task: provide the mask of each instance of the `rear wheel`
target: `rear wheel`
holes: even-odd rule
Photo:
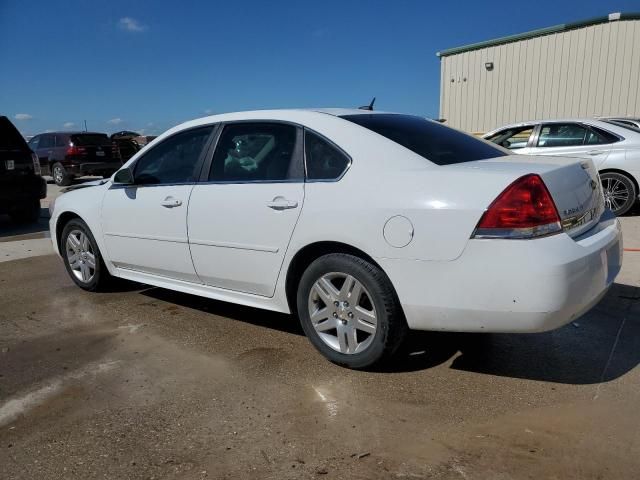
[[[297,306],[302,327],[312,344],[330,361],[354,369],[368,368],[392,356],[402,341],[407,330],[406,323],[398,300],[389,279],[377,266],[356,256],[345,254],[329,254],[315,260],[304,273],[298,286]]]
[[[40,217],[40,199],[31,199],[17,209],[10,213],[10,216],[13,221],[17,223],[34,223],[38,221]]]
[[[68,186],[72,184],[73,176],[68,174],[65,168],[59,163],[55,163],[52,168],[52,176],[56,185],[61,186]]]
[[[628,212],[633,206],[637,198],[637,194],[634,182],[624,174],[616,172],[606,172],[600,174],[606,206],[611,209],[616,216],[621,216]]]
[[[64,260],[65,266],[70,277],[79,287],[89,291],[100,291],[109,284],[113,278],[109,273],[105,265],[95,239],[87,225],[81,219],[72,219],[64,226],[60,240],[60,252]]]

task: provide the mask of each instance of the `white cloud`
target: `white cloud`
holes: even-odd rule
[[[142,32],[147,30],[148,28],[146,25],[142,24],[137,20],[133,18],[129,17],[123,17],[118,21],[118,25],[120,29],[130,32]]]
[[[33,117],[32,115],[24,113],[19,113],[14,116],[14,117],[16,120],[23,121],[27,121],[32,119]]]
[[[122,119],[118,117],[111,119],[106,122],[113,125],[117,125],[121,123],[122,123]]]
[[[204,112],[205,114],[209,115],[213,114],[213,110],[209,109],[205,109]]]
[[[64,129],[65,128],[71,128],[76,126],[77,125],[73,122],[67,122],[63,124]]]

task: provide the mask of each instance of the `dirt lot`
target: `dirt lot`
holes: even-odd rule
[[[0,217],[0,478],[129,478],[136,479],[265,478],[432,478],[439,479],[582,478],[638,478],[640,459],[640,252],[626,251],[624,270],[606,298],[589,315],[556,331],[532,335],[413,334],[397,361],[381,372],[352,372],[327,363],[309,344],[294,318],[141,286],[100,294],[88,294],[75,287],[46,243],[46,218],[30,229],[17,230]],[[640,216],[623,218],[626,247],[640,249]]]

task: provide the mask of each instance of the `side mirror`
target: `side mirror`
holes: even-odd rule
[[[133,185],[134,183],[134,178],[133,173],[131,169],[127,167],[128,168],[123,168],[116,172],[114,176],[114,184]]]

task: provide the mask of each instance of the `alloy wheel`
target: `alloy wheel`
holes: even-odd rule
[[[309,294],[308,303],[309,316],[313,327],[322,341],[335,351],[345,354],[357,354],[367,349],[374,339],[378,324],[376,312],[371,296],[363,284],[350,274],[337,272],[332,272],[324,275],[314,283]]]
[[[88,236],[82,230],[74,229],[68,234],[65,245],[66,253],[66,258],[73,274],[80,282],[89,283],[94,278],[96,270],[96,259]]]
[[[616,178],[603,178],[602,181],[606,206],[615,212],[619,210],[628,202],[630,195],[629,189],[625,183]]]
[[[61,167],[56,166],[53,170],[53,175],[54,181],[58,184],[62,183],[64,178],[64,175]]]

